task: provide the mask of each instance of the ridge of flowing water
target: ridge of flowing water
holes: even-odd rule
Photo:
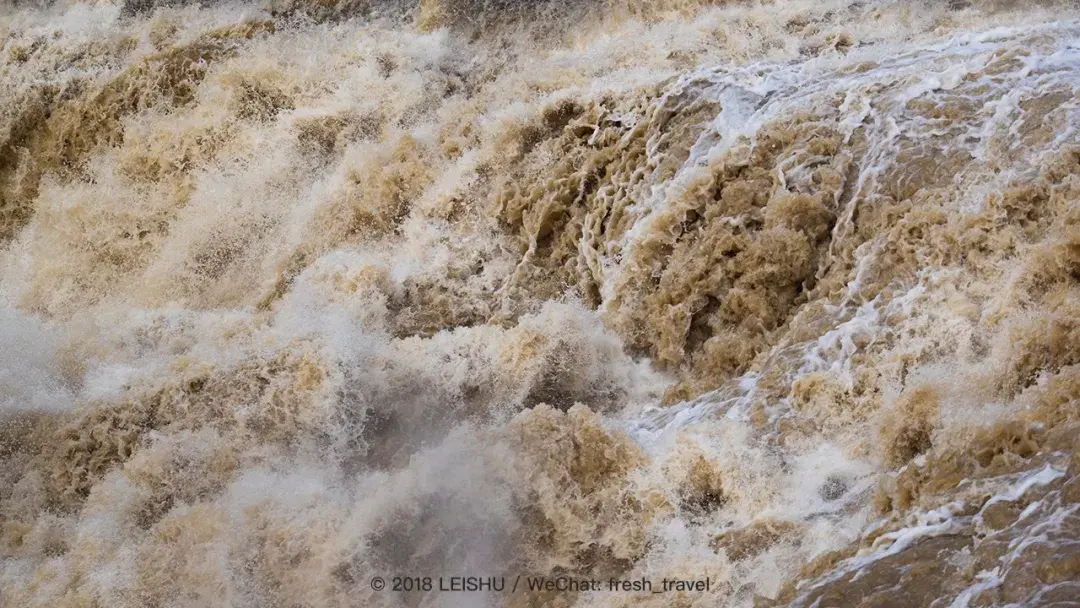
[[[1074,3],[916,2],[374,2],[359,1],[202,5],[92,2],[0,5],[0,459],[0,601],[3,605],[318,606],[1068,606],[1080,596],[1080,416],[1080,11]],[[708,592],[396,593],[371,589],[371,576],[520,575],[711,580]]]

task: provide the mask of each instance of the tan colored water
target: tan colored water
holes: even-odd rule
[[[0,5],[0,601],[5,606],[1080,606],[1080,23],[1076,3],[858,1],[696,2],[268,1],[264,4],[173,5],[97,2]],[[407,576],[557,576],[606,580],[710,579],[709,591],[462,592],[372,590],[371,577]]]

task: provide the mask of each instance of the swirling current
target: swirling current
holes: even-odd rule
[[[991,607],[1080,605],[1080,3],[976,0],[226,0],[200,3],[147,0],[0,1],[0,606],[320,607],[324,606]],[[521,576],[710,582],[707,590],[519,589],[515,592],[373,589],[371,577]]]

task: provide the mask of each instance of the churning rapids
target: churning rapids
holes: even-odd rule
[[[277,0],[196,4],[61,0],[51,4],[0,0],[0,600],[2,606],[708,606],[1080,607],[1080,4],[977,0],[785,0],[749,2],[534,0]],[[371,576],[518,576],[710,580],[709,591],[447,592],[372,590]]]

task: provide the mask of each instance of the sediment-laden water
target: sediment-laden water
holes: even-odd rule
[[[0,11],[0,599],[3,606],[935,606],[1080,606],[1080,7],[1075,3],[840,0],[758,2],[431,0],[268,0],[264,3],[9,2]],[[516,576],[709,581],[709,590],[452,592],[375,590],[371,577]]]

